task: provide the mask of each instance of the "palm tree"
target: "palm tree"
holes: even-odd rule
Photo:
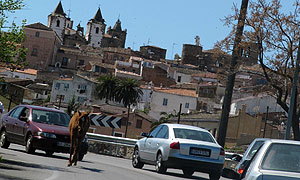
[[[160,121],[153,122],[150,127],[150,129],[151,127],[150,132],[155,129],[155,128],[161,124],[166,123],[167,123],[170,121],[168,120],[174,117],[176,117],[179,115],[176,115],[176,111],[174,109],[174,114],[172,113],[162,112],[159,114],[163,116],[158,120]]]
[[[102,76],[99,78],[98,79],[99,82],[96,87],[97,96],[102,100],[103,99],[105,99],[105,101],[108,105],[108,101],[115,100],[115,94],[119,79],[118,80],[115,76],[109,75],[105,76]]]
[[[116,101],[121,102],[125,105],[123,106],[128,108],[128,115],[126,124],[125,137],[127,136],[127,132],[129,117],[130,110],[130,106],[137,103],[139,99],[143,94],[142,90],[140,88],[138,81],[133,79],[128,78],[126,79],[120,80],[117,87],[115,97]]]

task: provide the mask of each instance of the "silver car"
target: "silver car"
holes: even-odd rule
[[[270,138],[255,138],[248,147],[238,164],[236,165],[235,170],[237,172],[240,174],[242,174],[244,170],[245,165],[247,162],[247,161],[251,160],[251,159],[259,148],[264,144],[264,142],[268,140]]]
[[[233,179],[259,180],[300,180],[300,141],[283,140],[267,139],[264,143],[257,151],[250,161],[249,160],[241,176],[237,173],[228,175],[227,173],[225,177]]]
[[[145,137],[136,143],[132,159],[132,165],[136,168],[142,168],[144,164],[150,164],[155,165],[155,168],[158,173],[162,173],[166,172],[167,168],[171,168],[182,169],[185,176],[192,176],[195,171],[209,173],[210,179],[217,180],[220,178],[224,163],[225,151],[216,141],[212,135],[206,130],[198,127],[178,124],[162,124],[156,128],[149,134],[144,134]]]

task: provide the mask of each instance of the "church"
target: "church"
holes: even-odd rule
[[[99,7],[97,11],[93,18],[87,22],[86,31],[84,35],[84,27],[80,26],[80,22],[77,26],[75,31],[73,28],[73,22],[70,17],[67,17],[63,9],[61,0],[55,9],[48,17],[48,22],[47,27],[51,28],[56,32],[63,42],[63,44],[67,46],[71,46],[86,45],[94,47],[115,47],[124,48],[127,34],[127,30],[122,30],[121,25],[121,21],[118,19],[113,27],[109,26],[105,34],[106,25],[102,15],[100,8]]]

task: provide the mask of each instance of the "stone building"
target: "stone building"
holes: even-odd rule
[[[124,48],[125,46],[126,37],[127,33],[127,29],[123,30],[122,31],[121,24],[121,20],[120,22],[119,18],[112,29],[111,26],[109,26],[107,32],[104,36],[102,42],[101,47],[113,47]]]
[[[41,70],[47,70],[48,66],[52,63],[54,62],[58,48],[59,48],[62,42],[62,40],[55,31],[54,31],[50,28],[40,23],[33,23],[35,24],[26,25],[24,28],[24,32],[26,37],[24,42],[21,45],[28,49],[26,60],[27,62],[28,60],[28,67],[31,68]]]
[[[160,59],[165,59],[166,55],[166,51],[168,50],[159,47],[153,46],[141,46],[140,48],[140,52],[142,56],[143,57],[147,59],[153,60],[160,61]]]

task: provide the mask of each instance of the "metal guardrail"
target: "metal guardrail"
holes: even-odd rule
[[[135,139],[126,138],[111,136],[98,134],[92,133],[87,133],[88,140],[92,140],[104,143],[112,144],[116,145],[125,146],[134,147],[135,143],[139,140]]]

